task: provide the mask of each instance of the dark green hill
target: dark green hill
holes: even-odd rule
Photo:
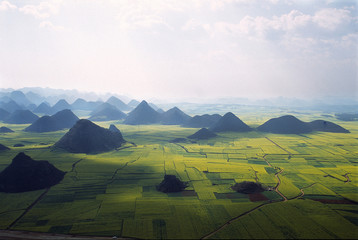
[[[24,108],[16,103],[15,101],[11,100],[10,101],[5,103],[6,102],[0,103],[0,108],[4,109],[5,110],[10,113],[11,113],[17,110],[24,110]]]
[[[188,136],[187,138],[200,140],[209,139],[217,136],[217,134],[215,134],[215,133],[211,131],[206,128],[201,128],[201,129],[197,131],[197,132],[192,135]]]
[[[25,127],[24,131],[31,132],[48,132],[61,130],[66,128],[70,128],[80,119],[70,110],[68,108],[57,113],[52,116],[44,116],[35,121],[35,122],[26,128]]]
[[[44,116],[40,118],[33,123],[31,125],[24,129],[24,131],[29,132],[48,132],[60,130],[56,127],[57,122],[50,116]]]
[[[7,118],[10,114],[11,113],[1,108],[0,109],[0,121],[1,121]]]
[[[132,108],[133,108],[137,107],[140,103],[140,102],[134,99],[132,99],[127,105]]]
[[[159,123],[160,119],[160,114],[152,108],[151,108],[147,102],[143,100],[134,110],[130,112],[124,122],[126,124],[133,125],[150,124]]]
[[[330,132],[337,133],[349,133],[350,131],[336,124],[329,121],[320,120],[316,120],[309,123],[314,131]]]
[[[115,132],[120,132],[120,130],[113,124],[111,124],[109,128],[110,131]]]
[[[182,125],[183,127],[198,128],[207,128],[213,126],[221,117],[222,116],[218,114],[208,115],[210,114],[206,114],[202,115],[197,115],[191,118],[185,123]]]
[[[79,98],[75,100],[71,105],[71,109],[76,110],[90,110],[91,108],[89,103],[85,100],[81,98]]]
[[[119,98],[112,96],[106,101],[106,102],[114,106],[121,111],[126,111],[131,109],[130,107],[121,100]]]
[[[0,144],[0,151],[9,150],[11,149],[2,144]]]
[[[10,114],[4,121],[5,123],[20,124],[26,124],[35,122],[39,117],[28,110],[16,110],[16,111]]]
[[[67,109],[60,111],[53,115],[52,114],[52,118],[57,122],[57,128],[61,129],[70,128],[76,123],[79,119],[71,110]]]
[[[36,161],[22,152],[13,159],[11,164],[3,170],[0,174],[0,192],[4,192],[13,193],[31,191],[48,188],[59,183],[63,178],[66,172],[59,170],[47,161]]]
[[[46,99],[42,96],[41,96],[38,94],[31,91],[28,92],[24,94],[26,95],[26,96],[28,100],[29,100],[33,103],[37,105],[38,105],[44,101],[42,100]]]
[[[53,146],[63,149],[69,152],[76,153],[84,153],[91,154],[103,152],[110,151],[121,146],[125,141],[122,136],[121,132],[113,132],[108,129],[103,128],[95,124],[90,121],[85,119],[81,119]]]
[[[9,128],[5,127],[0,127],[0,133],[6,133],[15,132]]]
[[[291,115],[286,115],[277,118],[273,118],[269,120],[257,128],[259,131],[266,132],[282,134],[299,134],[312,132],[312,126],[308,123],[302,121]]]
[[[43,102],[38,106],[34,109],[35,114],[36,113],[49,114],[53,111],[52,110],[51,108],[47,103]]]
[[[185,183],[180,180],[174,175],[166,175],[165,174],[164,179],[157,187],[157,190],[165,193],[180,192],[184,190],[187,186],[186,183]]]
[[[31,104],[32,103],[25,95],[22,91],[14,91],[10,93],[10,98],[15,101],[18,105],[23,106],[27,106]]]
[[[231,112],[227,112],[223,117],[219,119],[219,121],[210,128],[211,131],[216,132],[247,132],[252,130],[252,129],[237,117],[232,113]]]
[[[166,112],[162,109],[160,108],[157,110],[156,111],[161,114],[165,113]]]
[[[33,111],[38,107],[34,104],[32,103],[28,105],[27,104],[26,109],[27,109],[31,111]]]
[[[103,101],[89,101],[88,103],[89,109],[86,110],[89,110],[94,111],[96,108],[103,104]]]
[[[91,113],[90,115],[93,116],[91,115],[96,115],[100,112],[106,109],[108,109],[119,110],[116,107],[111,104],[107,103],[102,103],[100,104],[94,108],[94,109]]]
[[[53,114],[66,109],[71,109],[71,105],[64,99],[62,99],[58,101],[51,109],[51,113]]]
[[[155,111],[159,110],[159,107],[157,106],[153,103],[149,103],[151,102],[148,103],[150,107],[154,109]]]
[[[126,116],[126,114],[119,110],[114,106],[108,103],[104,103],[99,106],[91,113],[91,118],[90,116],[89,120],[94,121],[102,121],[119,120],[124,119]]]
[[[186,114],[178,108],[176,107],[174,107],[165,112],[161,114],[161,123],[167,125],[180,125],[185,123],[191,118],[190,116]]]

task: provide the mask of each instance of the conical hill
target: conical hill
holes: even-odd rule
[[[215,133],[211,131],[206,128],[202,128],[192,135],[188,136],[189,137],[187,138],[200,140],[209,139],[217,136],[217,134],[215,134]]]
[[[47,161],[35,161],[29,156],[22,152],[21,152],[13,159],[11,164],[3,170],[0,174],[0,192],[6,192],[13,193],[30,191],[48,188],[59,183],[63,178],[66,173],[58,169],[51,164]]]
[[[121,146],[125,141],[122,136],[121,132],[114,132],[107,129],[101,127],[93,123],[89,120],[81,119],[53,146],[63,149],[69,152],[76,153],[82,153],[93,154],[97,153],[110,151]]]
[[[241,120],[232,113],[231,112],[227,112],[223,117],[218,120],[218,122],[211,127],[210,130],[214,132],[247,132],[253,130]]]
[[[185,123],[191,118],[190,116],[186,114],[178,108],[176,107],[174,107],[165,112],[161,114],[161,123],[167,125],[180,125]]]
[[[133,125],[150,124],[159,123],[160,119],[160,114],[151,107],[149,105],[146,101],[143,100],[135,109],[130,112],[124,122],[126,124]]]
[[[312,126],[308,123],[302,121],[291,115],[287,115],[276,118],[273,118],[269,120],[257,128],[259,131],[266,132],[282,134],[297,134],[308,133],[312,131]]]

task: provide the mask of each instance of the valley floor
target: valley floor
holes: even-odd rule
[[[38,134],[19,131],[26,126],[10,125],[16,132],[0,135],[0,143],[10,146],[17,143],[26,145],[0,153],[0,171],[4,169],[18,152],[24,151],[35,160],[47,160],[60,169],[67,172],[63,181],[50,189],[14,194],[0,193],[0,229],[63,234],[140,238],[179,238],[236,238],[323,238],[358,239],[358,126],[353,123],[341,122],[343,126],[352,131],[348,134],[315,132],[311,134],[296,135],[265,134],[254,131],[247,133],[224,133],[213,140],[181,143],[169,143],[172,139],[185,137],[194,133],[197,129],[182,128],[178,126],[132,126],[122,125],[116,122],[101,122],[106,127],[113,123],[121,130],[126,140],[136,144],[127,143],[123,148],[111,152],[95,155],[71,154],[50,148],[66,131]],[[173,174],[190,185],[185,191],[178,193],[160,193],[155,188],[162,180],[165,174]],[[272,190],[254,194],[239,194],[229,187],[241,181],[258,181]]]

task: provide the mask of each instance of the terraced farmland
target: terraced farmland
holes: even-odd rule
[[[69,234],[147,238],[271,238],[358,238],[358,167],[358,126],[351,124],[347,126],[342,125],[350,130],[351,134],[331,133],[315,133],[300,135],[263,134],[255,131],[246,133],[220,133],[218,137],[209,140],[181,143],[169,143],[172,139],[185,137],[194,133],[198,129],[190,129],[173,126],[151,125],[147,126],[132,126],[122,125],[117,122],[100,122],[102,126],[108,127],[111,123],[115,123],[123,133],[125,139],[136,144],[129,143],[120,149],[111,152],[95,155],[69,154],[49,147],[67,132],[61,131],[50,133],[28,133],[21,131],[26,125],[10,125],[15,133],[0,134],[0,142],[9,146],[19,143],[26,145],[0,153],[0,171],[4,169],[18,152],[23,151],[36,160],[47,160],[60,169],[67,172],[63,181],[50,189],[16,194],[0,193],[0,229],[7,229]],[[165,174],[175,175],[189,184],[182,193],[163,193],[156,190],[156,186],[161,182]],[[272,191],[252,194],[243,194],[232,191],[231,186],[242,181],[260,182]],[[31,205],[41,196],[37,204]]]

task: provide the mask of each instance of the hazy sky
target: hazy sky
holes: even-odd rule
[[[358,96],[357,64],[358,26],[357,1],[331,0],[191,0],[78,0],[24,1],[0,0],[0,88],[19,88],[27,86],[35,86],[117,93],[141,98],[242,97],[269,97],[273,96],[306,97],[331,95],[336,96]]]

